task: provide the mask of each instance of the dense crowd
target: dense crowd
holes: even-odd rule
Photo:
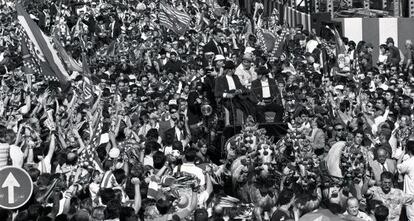
[[[64,1],[36,0],[22,2],[25,9],[46,35],[58,41],[75,63],[70,68],[70,87],[46,80],[41,73],[28,72],[22,57],[22,38],[13,1],[0,1],[0,72],[1,78],[0,103],[0,167],[10,165],[23,168],[29,173],[34,185],[33,195],[26,204],[15,210],[0,209],[0,219],[20,221],[71,220],[75,221],[98,220],[273,220],[356,220],[373,221],[414,220],[414,140],[412,136],[414,87],[413,64],[414,52],[412,41],[407,39],[406,44],[396,47],[392,38],[378,46],[367,42],[337,37],[337,31],[324,27],[323,37],[311,30],[303,30],[303,26],[287,27],[279,20],[278,10],[264,9],[263,2],[182,0],[172,1],[167,4],[190,15],[191,21],[182,36],[160,24],[160,1],[135,0],[127,1]],[[257,30],[267,30],[277,36],[286,36],[276,45],[280,50],[266,51]],[[243,123],[242,131],[225,141],[221,133],[224,127]],[[282,137],[259,128],[259,124],[287,125]],[[85,85],[91,85],[91,96],[87,96]],[[379,58],[373,57],[373,50],[379,50]],[[89,73],[85,73],[84,64],[90,67]]]

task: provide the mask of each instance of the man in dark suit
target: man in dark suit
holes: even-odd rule
[[[215,81],[215,87],[214,92],[215,96],[223,106],[229,110],[231,116],[235,116],[235,110],[238,109],[242,110],[245,115],[245,118],[250,115],[254,118],[256,117],[256,110],[255,106],[258,104],[256,97],[254,96],[242,85],[238,76],[234,75],[235,68],[235,64],[231,60],[226,61],[224,67],[223,66],[224,72],[223,70],[224,75],[217,77]]]
[[[203,50],[205,54],[213,53],[215,55],[219,54],[224,55],[225,55],[225,50],[222,44],[224,37],[225,36],[223,31],[221,29],[215,28],[212,33],[213,35],[213,39],[208,42],[204,47],[204,50]]]
[[[263,66],[259,66],[256,71],[259,79],[252,81],[251,89],[253,93],[258,101],[257,112],[257,118],[258,122],[262,123],[266,121],[265,118],[265,112],[270,111],[275,113],[274,122],[283,122],[283,115],[284,111],[283,109],[281,95],[274,79],[270,79],[268,75],[269,75],[269,70]]]
[[[188,118],[188,122],[190,126],[201,122],[203,116],[201,110],[201,105],[202,105],[205,98],[203,90],[203,85],[201,82],[197,82],[196,85],[196,90],[191,91],[188,96],[188,109],[187,114]]]
[[[121,33],[122,29],[121,31],[122,21],[116,15],[112,15],[111,17],[110,15],[110,21],[109,26],[110,32],[110,36],[112,39],[116,39]]]
[[[177,73],[181,73],[183,70],[183,65],[181,61],[179,60],[178,59],[178,54],[175,52],[171,52],[170,54],[170,58],[165,65],[163,69],[167,71],[167,73],[171,73],[170,72],[175,74]]]
[[[202,135],[203,115],[201,109],[202,105],[204,104],[206,100],[202,82],[198,81],[196,84],[196,90],[191,91],[188,96],[188,108],[187,112],[188,120],[188,125],[191,132],[192,138],[193,140],[197,141],[200,136]]]
[[[186,117],[181,115],[182,116],[176,117],[171,117],[176,121],[176,125],[173,127],[169,129],[164,132],[163,140],[165,140],[169,137],[172,138],[172,142],[177,141],[183,142],[187,139],[189,139],[189,134],[187,130],[186,131],[185,120],[182,118]],[[175,115],[178,115],[178,113],[175,113]]]

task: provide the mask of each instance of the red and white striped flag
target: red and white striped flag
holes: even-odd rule
[[[69,75],[65,69],[63,64],[58,56],[56,51],[53,47],[48,38],[40,29],[35,22],[31,19],[29,15],[23,8],[20,4],[16,4],[16,8],[18,16],[18,20],[20,24],[24,31],[21,32],[21,39],[27,42],[24,44],[27,46],[28,52],[33,58],[33,66],[39,67],[40,71],[43,75],[46,80],[53,81],[59,81],[63,87],[66,87],[68,84]]]
[[[191,21],[191,17],[186,13],[178,10],[178,9],[171,7],[163,3],[160,3],[160,7],[161,11],[159,13],[158,17],[161,25],[173,31],[177,34],[179,35],[183,35],[187,30]]]

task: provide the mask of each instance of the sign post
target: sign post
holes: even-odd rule
[[[31,179],[28,173],[24,170],[17,167],[7,166],[0,169],[0,207],[6,209],[15,209],[20,207],[24,205],[30,198],[32,194],[33,190],[33,184]]]

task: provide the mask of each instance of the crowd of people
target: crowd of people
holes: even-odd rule
[[[28,73],[23,61],[21,36],[14,1],[0,1],[0,72],[1,78],[0,103],[0,168],[9,165],[26,169],[33,182],[34,190],[27,204],[15,210],[0,209],[0,216],[7,220],[61,220],[85,221],[90,220],[196,220],[354,220],[375,221],[414,220],[414,140],[412,136],[414,85],[413,67],[414,49],[410,38],[404,46],[396,47],[392,38],[378,46],[363,41],[355,42],[345,37],[339,39],[335,30],[325,28],[322,36],[312,30],[304,30],[303,26],[287,27],[279,19],[279,11],[265,9],[262,2],[229,1],[180,0],[163,3],[188,14],[192,19],[183,35],[175,33],[160,22],[160,1],[137,0],[123,1],[111,0],[57,1],[45,0],[23,1],[22,5],[46,35],[58,40],[75,63],[70,69],[70,87],[64,87],[57,82],[49,81],[40,73]],[[266,51],[257,30],[267,30],[277,36],[285,36],[275,47],[280,50]],[[283,136],[274,136],[259,128],[262,123],[287,126]],[[244,125],[242,131],[226,141],[221,134],[223,128],[240,122]],[[91,85],[91,96],[86,96],[86,85]],[[373,50],[379,50],[379,58],[373,57]],[[81,67],[88,64],[89,72]]]

